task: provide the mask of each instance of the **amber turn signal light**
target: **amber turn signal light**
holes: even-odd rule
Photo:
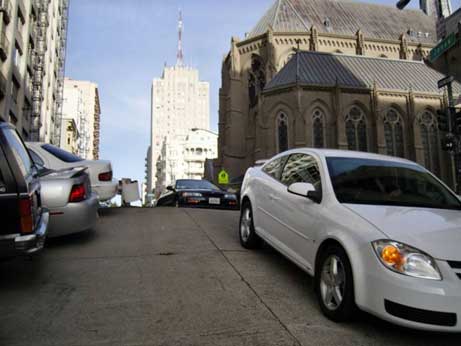
[[[389,265],[399,267],[404,264],[404,260],[401,254],[399,249],[395,246],[391,245],[387,245],[382,249],[381,256],[382,260]]]

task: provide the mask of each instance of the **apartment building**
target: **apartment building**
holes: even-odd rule
[[[67,36],[68,0],[0,0],[0,120],[13,123],[25,140],[39,140],[59,144],[60,136],[63,84]]]
[[[190,179],[203,179],[205,172],[205,161],[208,159],[212,159],[217,158],[218,154],[218,134],[208,130],[200,129],[192,129],[187,136],[183,146],[183,177]]]
[[[100,122],[100,115],[101,111],[97,84],[89,81],[82,81],[65,78],[64,83],[61,136],[60,146],[86,159],[99,159]]]

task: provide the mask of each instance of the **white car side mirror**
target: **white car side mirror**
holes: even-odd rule
[[[297,195],[308,198],[317,203],[320,203],[321,199],[321,195],[315,188],[311,183],[297,182],[299,183],[294,183],[289,186],[288,188],[288,192]]]

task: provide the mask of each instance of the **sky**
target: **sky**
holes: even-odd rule
[[[183,42],[185,63],[198,69],[201,80],[210,82],[210,128],[217,132],[219,88],[221,81],[221,63],[224,56],[229,50],[232,35],[243,39],[245,33],[252,29],[274,0],[89,0],[70,0],[66,70],[66,76],[78,80],[88,80],[98,84],[101,107],[101,133],[100,158],[111,160],[115,178],[129,178],[143,182],[145,178],[145,159],[150,140],[150,95],[152,80],[160,77],[165,64],[174,65],[176,61],[178,13],[182,9],[184,25]],[[397,0],[378,0],[373,2],[394,5]]]

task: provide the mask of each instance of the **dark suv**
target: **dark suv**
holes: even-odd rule
[[[47,210],[41,207],[40,186],[36,168],[23,142],[14,127],[6,123],[0,123],[0,258],[9,257],[20,254],[30,255],[39,251],[43,248],[48,226],[49,214]]]

